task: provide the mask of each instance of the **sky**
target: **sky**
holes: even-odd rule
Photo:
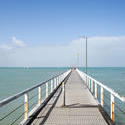
[[[103,66],[107,67],[110,66],[114,67],[125,66],[125,4],[125,0],[0,0],[0,67],[4,67],[9,66],[9,67],[20,66],[29,66],[33,67],[38,66],[38,67],[55,66],[85,66],[85,39],[79,36],[88,36],[88,66],[96,66],[98,67]],[[77,57],[79,52],[79,62],[78,64]]]

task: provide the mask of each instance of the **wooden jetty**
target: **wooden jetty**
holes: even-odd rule
[[[32,123],[32,125],[43,125],[41,124],[50,125],[107,125],[107,123],[103,117],[99,109],[99,107],[96,101],[92,95],[89,91],[85,84],[80,77],[76,70],[73,70],[70,76],[65,84],[65,106],[63,106],[63,91],[61,94],[61,89],[60,89],[56,92],[54,96],[49,102],[46,106],[38,115],[34,120]]]
[[[113,124],[122,125],[125,123],[124,118],[124,108],[120,108],[121,104],[125,104],[125,97],[121,96],[112,89],[108,87],[102,83],[96,80],[87,74],[81,71],[76,68],[73,68],[61,73],[34,86],[14,95],[8,98],[1,101],[0,104],[0,125],[14,125],[18,124],[23,125],[75,125],[115,125]],[[106,111],[105,108],[109,102],[109,104]],[[105,101],[105,99],[108,99],[108,102]],[[119,100],[120,104],[116,101]],[[116,112],[119,111],[120,115]],[[108,95],[105,95],[107,91]]]

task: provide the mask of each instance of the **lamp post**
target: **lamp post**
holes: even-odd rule
[[[87,36],[80,36],[80,38],[85,39],[86,45],[86,64],[85,62],[86,66],[85,68],[86,70],[86,76],[88,72],[88,64],[87,66],[88,62],[88,41],[87,43],[88,39]],[[86,85],[87,83],[87,75],[86,77]]]
[[[88,49],[87,45],[88,47],[87,41],[87,37],[85,37],[86,43],[86,75],[88,71],[88,65],[87,67],[88,59]]]
[[[86,75],[88,71],[88,64],[87,66],[88,60],[88,41],[87,43],[88,39],[87,36],[80,36],[80,38],[84,38],[86,43],[86,64],[85,62],[86,66]]]

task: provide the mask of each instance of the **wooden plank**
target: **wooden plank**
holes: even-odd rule
[[[76,71],[74,69],[73,71],[65,86],[65,91],[66,91],[65,95],[66,101],[65,99],[66,107],[62,107],[63,102],[62,97],[64,95],[60,95],[58,100],[56,104],[49,114],[46,113],[49,111],[50,106],[48,103],[48,109],[47,107],[44,113],[43,111],[38,115],[39,119],[38,120],[35,124],[36,125],[43,123],[45,124],[46,125],[77,125],[75,124],[80,125],[108,125],[99,111],[97,103],[83,82]],[[43,116],[46,116],[46,120],[43,121]],[[55,94],[58,95],[58,92]],[[53,98],[52,100],[49,102],[52,102]]]

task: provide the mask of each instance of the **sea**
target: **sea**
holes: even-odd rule
[[[48,79],[54,76],[67,70],[69,68],[65,67],[0,67],[0,101],[22,91],[35,85],[43,82],[43,81]],[[125,67],[89,67],[88,70],[88,74],[97,80],[101,82],[105,85],[111,88],[122,96],[125,96]],[[85,68],[79,67],[80,70],[85,72]],[[120,118],[123,116],[119,116]],[[3,112],[3,110],[0,111]],[[8,122],[4,123],[7,124],[7,123]],[[0,114],[2,114],[1,112]],[[122,122],[121,123],[122,125]]]
[[[0,71],[0,100],[2,100],[8,97],[20,92],[24,90],[40,83],[54,76],[55,75],[59,74],[67,70],[67,68],[63,67],[65,68],[49,67],[43,67],[45,68],[37,67],[38,68],[30,67],[31,68],[27,67],[6,67],[2,68],[1,66]]]
[[[125,96],[125,67],[92,67],[88,68],[88,75],[89,75],[102,83],[107,86],[113,89],[122,96]],[[85,72],[85,68],[78,68],[81,70]]]

